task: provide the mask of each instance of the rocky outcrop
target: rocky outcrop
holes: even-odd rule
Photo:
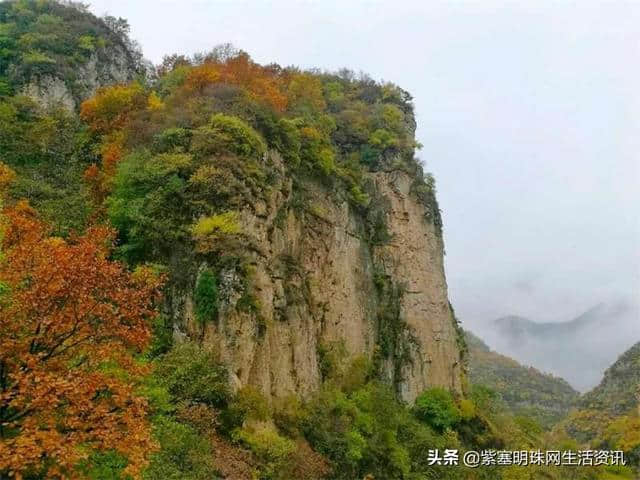
[[[89,56],[87,62],[77,69],[74,79],[64,78],[51,74],[32,77],[22,88],[21,93],[30,97],[43,107],[54,105],[61,105],[69,110],[73,110],[78,107],[83,100],[92,96],[100,87],[112,85],[129,83],[139,73],[139,69],[132,60],[131,55],[124,46],[113,46]]]
[[[382,376],[394,385],[399,396],[409,402],[429,386],[442,386],[461,391],[461,363],[455,320],[449,305],[443,266],[443,243],[439,228],[430,218],[426,208],[412,192],[413,176],[401,170],[378,171],[369,175],[376,192],[371,205],[378,205],[379,223],[371,225],[372,206],[366,212],[345,201],[336,201],[328,190],[312,180],[293,188],[281,165],[283,180],[265,202],[243,211],[241,224],[249,255],[251,300],[247,301],[247,285],[234,269],[221,273],[219,279],[220,306],[217,320],[202,328],[195,319],[193,289],[173,294],[173,316],[177,318],[176,335],[200,336],[204,343],[215,348],[229,367],[233,383],[237,387],[251,383],[273,398],[295,393],[305,396],[317,389],[323,380],[323,356],[329,348],[344,352],[343,363],[361,355],[376,363]],[[385,229],[383,239],[376,238],[375,228]]]
[[[411,401],[421,392],[431,386],[443,386],[457,391],[461,389],[461,370],[458,333],[448,300],[443,258],[444,247],[439,227],[429,220],[425,207],[412,194],[413,179],[402,170],[376,174],[375,179],[378,192],[388,201],[387,223],[391,239],[388,245],[380,246],[373,251],[376,260],[393,281],[404,286],[399,315],[401,320],[406,323],[407,332],[411,339],[409,361],[401,365],[398,379],[402,398]]]

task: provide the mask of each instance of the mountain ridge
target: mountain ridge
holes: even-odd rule
[[[467,330],[465,334],[469,351],[468,365],[470,382],[474,385],[486,386],[497,392],[515,415],[528,415],[535,419],[545,428],[550,428],[561,419],[565,417],[578,401],[579,393],[575,390],[563,379],[554,375],[542,372],[533,367],[523,365],[511,358],[491,350],[479,337]]]
[[[490,346],[497,351],[512,357],[520,362],[554,374],[566,379],[578,390],[585,392],[594,387],[600,380],[604,372],[616,359],[619,354],[629,348],[633,338],[640,338],[640,327],[636,320],[638,312],[636,306],[631,302],[622,300],[613,302],[601,302],[588,309],[583,313],[564,322],[539,322],[520,316],[512,315],[501,317],[491,322],[481,330]]]

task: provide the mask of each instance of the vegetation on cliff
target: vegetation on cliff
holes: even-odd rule
[[[103,74],[105,78],[88,79],[83,74],[83,70],[91,60],[107,65],[115,63],[113,56],[123,56],[118,63],[125,80],[135,73],[143,73],[142,57],[138,49],[128,36],[129,26],[123,18],[106,17],[100,20],[88,12],[84,4],[70,1],[62,2],[27,0],[0,2],[0,97],[17,93],[32,82],[38,83],[45,78],[61,80],[77,104],[92,92],[90,88],[118,81],[99,68],[94,73],[98,78]]]

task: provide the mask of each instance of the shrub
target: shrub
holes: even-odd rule
[[[288,468],[289,460],[295,450],[295,443],[291,440],[280,435],[274,427],[267,425],[261,425],[254,427],[247,427],[236,431],[234,437],[248,446],[263,463],[261,479],[277,479],[288,480],[288,477],[280,475]]]
[[[113,224],[118,228],[122,241],[120,252],[128,260],[133,263],[162,256],[167,253],[176,251],[176,246],[186,239],[186,225],[188,212],[185,208],[186,200],[185,196],[186,184],[185,176],[191,165],[191,156],[185,154],[167,153],[153,156],[143,151],[129,155],[119,162],[113,185],[113,191],[107,200],[107,212]]]
[[[301,400],[295,395],[289,395],[275,400],[273,411],[273,418],[278,428],[290,437],[296,437],[300,432],[300,428],[303,424],[308,414],[307,410]]]
[[[225,250],[229,252],[233,250],[233,242],[240,232],[240,226],[238,222],[238,217],[236,212],[231,211],[202,218],[193,226],[191,230],[196,243],[196,247],[199,252],[204,253]]]
[[[117,479],[132,480],[131,475],[123,475],[123,471],[128,464],[127,459],[122,455],[116,451],[94,452],[85,460],[80,463],[77,468],[78,472],[82,474],[84,478],[88,478],[92,480],[115,480]]]
[[[282,118],[278,120],[273,136],[272,143],[274,148],[281,153],[283,157],[288,163],[294,167],[299,166],[300,162],[301,141],[300,134],[294,122],[286,118]]]
[[[213,454],[210,441],[199,435],[192,427],[177,422],[169,417],[159,416],[154,422],[154,433],[160,444],[160,450],[152,456],[151,463],[142,477],[146,480],[209,480],[218,478],[213,463]]]
[[[166,353],[170,350],[173,344],[173,332],[171,319],[165,315],[159,314],[154,320],[152,325],[153,331],[152,341],[147,353],[149,358],[153,358]]]
[[[451,393],[443,388],[432,388],[425,391],[417,397],[413,410],[415,416],[432,427],[441,432],[454,426],[461,420],[461,413],[457,406]]]
[[[156,135],[153,144],[154,150],[161,152],[169,152],[173,151],[184,152],[188,151],[189,146],[192,134],[190,130],[182,128],[169,128]]]
[[[254,387],[247,385],[238,390],[233,399],[232,403],[232,407],[243,413],[244,418],[253,420],[264,421],[268,419],[270,415],[270,411],[268,402],[264,395],[259,390]]]
[[[220,415],[221,429],[225,434],[231,434],[239,428],[242,427],[246,420],[263,421],[269,418],[270,412],[269,406],[266,399],[263,394],[252,386],[245,386],[239,390],[229,403],[228,407],[223,410]]]
[[[410,419],[403,406],[396,401],[392,392],[388,387],[371,381],[349,395],[334,387],[325,388],[309,406],[309,416],[304,420],[303,429],[306,437],[313,447],[332,461],[334,469],[334,479],[345,479],[362,478],[369,474],[376,478],[393,479],[407,478],[411,468],[409,453],[398,440],[402,425]]]
[[[202,156],[230,153],[245,157],[260,157],[266,152],[266,146],[264,141],[256,131],[240,118],[219,113],[212,116],[210,124],[194,131],[192,146],[193,151]]]
[[[399,141],[397,137],[392,133],[387,130],[383,129],[379,129],[372,132],[369,138],[369,143],[373,146],[383,150],[393,147],[399,147]]]
[[[240,227],[238,223],[238,216],[236,212],[231,211],[202,218],[195,224],[192,230],[195,235],[200,236],[216,236],[214,237],[236,234],[240,232]]]
[[[228,380],[228,374],[226,368],[218,362],[213,352],[200,347],[192,343],[183,343],[177,345],[168,353],[159,359],[157,367],[157,377],[160,383],[165,386],[176,401],[182,401],[199,402],[214,406],[225,406],[230,396]]]
[[[123,126],[133,111],[139,110],[147,106],[147,96],[142,85],[136,83],[129,85],[117,85],[101,88],[95,96],[82,103],[81,110],[81,116],[89,125],[92,130],[101,133],[108,133]]]
[[[197,281],[196,288],[194,293],[195,311],[196,318],[202,326],[208,321],[213,319],[217,316],[218,310],[218,292],[217,279],[214,273],[209,269],[205,269],[201,273]]]

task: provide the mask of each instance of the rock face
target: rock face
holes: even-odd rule
[[[92,55],[85,64],[78,69],[73,80],[50,74],[32,77],[22,88],[21,93],[30,97],[44,107],[60,104],[69,110],[75,110],[83,100],[92,96],[100,87],[118,84],[123,84],[131,82],[139,72],[131,57],[131,53],[123,46],[113,46]]]
[[[292,182],[286,178],[264,204],[248,208],[242,213],[242,225],[251,258],[252,308],[240,308],[246,293],[241,280],[233,271],[221,275],[219,286],[221,301],[217,320],[201,328],[195,320],[193,290],[174,293],[172,306],[176,335],[200,336],[205,344],[214,347],[229,366],[233,384],[237,387],[248,384],[256,386],[270,397],[281,397],[293,393],[306,396],[318,388],[323,378],[323,356],[331,349],[344,352],[343,363],[362,356],[374,362],[384,378],[391,382],[402,399],[411,403],[420,392],[431,386],[441,386],[457,391],[461,391],[461,365],[458,330],[448,300],[443,265],[443,244],[439,227],[430,219],[426,208],[412,191],[413,179],[409,173],[391,169],[369,173],[377,196],[372,200],[381,206],[378,212],[386,227],[384,242],[372,235],[371,218],[346,202],[337,202],[324,187],[311,181],[299,191],[292,190]],[[304,207],[299,209],[297,199],[304,195]]]
[[[461,389],[461,371],[458,333],[452,311],[448,301],[443,258],[444,247],[440,230],[425,217],[425,208],[411,193],[412,179],[403,171],[377,174],[376,183],[379,193],[391,203],[386,218],[392,238],[389,244],[375,249],[375,256],[394,282],[404,284],[404,293],[401,304],[400,317],[407,325],[409,334],[412,335],[410,361],[401,366],[399,377],[401,398],[412,402],[417,395],[430,386],[443,386],[457,391]]]

